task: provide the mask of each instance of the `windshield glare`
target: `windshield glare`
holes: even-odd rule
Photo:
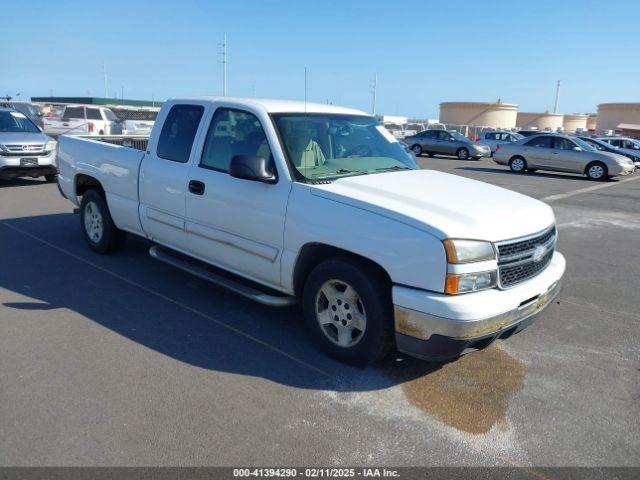
[[[372,117],[336,114],[310,114],[286,113],[273,116],[291,165],[308,180],[321,180],[349,176],[376,173],[393,170],[418,169],[417,165],[411,156],[391,134],[387,132],[384,126]]]
[[[596,148],[583,140],[579,138],[573,138],[573,141],[581,148],[586,151],[590,151],[593,152],[598,151]]]
[[[463,135],[457,131],[449,131],[449,134],[453,136],[456,140],[464,142],[470,142],[470,139]]]
[[[38,127],[22,113],[9,111],[0,111],[0,133],[21,133],[25,132],[30,133],[39,133],[40,131]]]

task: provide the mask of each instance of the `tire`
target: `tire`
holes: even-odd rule
[[[423,152],[422,148],[421,146],[416,144],[411,147],[411,149],[416,156],[420,156]]]
[[[608,179],[608,171],[607,167],[604,163],[597,161],[589,163],[585,169],[585,173],[590,180],[597,181],[603,181]]]
[[[303,310],[308,331],[321,348],[331,356],[345,363],[356,365],[364,365],[372,363],[383,358],[394,348],[394,328],[390,286],[382,274],[365,262],[346,258],[337,258],[322,262],[311,273],[306,281],[303,294]]]
[[[457,158],[460,160],[468,160],[469,158],[469,151],[468,149],[463,147],[464,148],[459,148],[456,153]]]
[[[125,232],[118,229],[113,222],[105,199],[102,193],[94,189],[85,192],[82,198],[80,209],[80,221],[82,233],[89,247],[94,251],[101,254],[106,254],[114,252],[121,248],[125,242],[126,236]]]
[[[57,180],[57,174],[48,174],[50,175],[45,175],[44,177],[47,183],[55,183]]]
[[[526,171],[527,169],[527,163],[525,159],[520,156],[516,156],[511,159],[510,158],[509,164],[508,164],[512,172],[517,173],[522,173]]]

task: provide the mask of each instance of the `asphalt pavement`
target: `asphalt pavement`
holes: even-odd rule
[[[420,165],[487,182],[547,201],[557,213],[559,248],[569,262],[562,296],[527,331],[450,364],[432,364],[397,356],[368,368],[347,367],[319,353],[306,335],[298,306],[280,310],[259,305],[149,258],[147,240],[130,237],[123,252],[105,257],[90,252],[80,235],[79,218],[53,185],[37,180],[0,181],[0,466],[107,465],[324,465],[501,465],[530,467],[533,477],[537,466],[640,466],[640,310],[637,306],[640,276],[640,175],[598,184],[579,176],[542,173],[516,175],[486,159],[478,161],[420,157]]]

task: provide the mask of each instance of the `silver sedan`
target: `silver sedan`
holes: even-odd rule
[[[597,150],[578,138],[564,135],[542,134],[523,138],[517,142],[500,145],[493,157],[494,161],[501,165],[508,165],[513,172],[521,173],[527,171],[544,170],[584,174],[592,180],[603,180],[615,176],[632,174],[635,170],[633,162],[625,156],[613,153],[601,152]]]

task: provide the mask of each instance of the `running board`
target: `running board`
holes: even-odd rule
[[[262,304],[274,307],[280,307],[289,306],[297,303],[297,298],[286,295],[276,295],[270,294],[248,285],[241,283],[241,281],[235,280],[216,273],[207,267],[204,263],[158,245],[155,245],[149,249],[149,255],[153,258],[217,285],[228,289],[240,295],[253,300]]]

